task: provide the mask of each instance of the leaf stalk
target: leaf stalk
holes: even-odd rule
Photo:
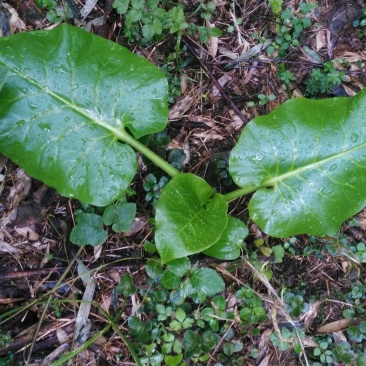
[[[223,195],[224,199],[228,202],[230,202],[243,196],[253,192],[257,191],[259,187],[249,187],[245,188],[241,188]]]
[[[136,139],[124,130],[120,130],[114,129],[113,133],[114,132],[119,139],[135,149],[147,158],[152,162],[163,170],[172,177],[174,177],[181,173],[180,171],[175,168],[151,150]]]

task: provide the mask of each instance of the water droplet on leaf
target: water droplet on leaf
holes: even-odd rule
[[[34,110],[38,108],[38,106],[30,101],[28,103],[29,109],[30,107],[33,111]]]
[[[38,122],[38,127],[39,127],[44,131],[50,131],[51,129],[51,124],[47,122],[40,122],[39,124]]]
[[[332,164],[329,169],[329,171],[333,171],[337,168],[337,164]]]
[[[354,133],[351,135],[351,141],[354,143],[356,143],[358,139],[358,134]]]

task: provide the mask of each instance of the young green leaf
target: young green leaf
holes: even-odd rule
[[[266,116],[256,118],[247,125],[232,152],[230,160],[230,172],[236,184],[242,187],[242,194],[256,191],[249,204],[250,217],[267,234],[277,237],[287,237],[299,234],[306,234],[320,236],[334,234],[343,222],[363,208],[366,204],[366,194],[364,189],[366,182],[366,125],[364,117],[366,109],[366,88],[354,97],[326,99],[317,101],[300,98],[288,101]]]
[[[156,227],[155,240],[158,251],[163,262],[166,263],[174,259],[185,257],[192,254],[200,252],[208,248],[218,241],[227,225],[228,219],[226,214],[228,205],[222,195],[215,194],[212,188],[202,179],[192,174],[180,174],[173,178],[165,187],[162,192],[157,205],[156,214]]]
[[[166,355],[164,358],[164,362],[165,362],[167,366],[178,366],[182,360],[183,356],[183,354],[178,354],[174,356],[170,355]]]
[[[285,255],[285,251],[282,245],[276,245],[271,248],[273,252],[275,259],[274,263],[282,263],[284,255]]]
[[[196,334],[191,330],[186,330],[183,337],[183,345],[185,352],[184,354],[187,359],[191,358],[194,354],[199,354],[200,350],[201,343],[202,341],[200,336]]]
[[[116,289],[118,293],[123,295],[124,296],[130,296],[136,293],[136,286],[133,282],[131,275],[127,274],[126,274],[121,277],[120,282],[117,286]]]
[[[131,331],[131,335],[136,339],[142,344],[147,344],[149,340],[149,332],[148,334],[149,329],[147,328],[145,323],[142,321],[136,316],[130,316],[128,319],[128,325]]]
[[[179,285],[181,283],[182,277],[178,276],[174,273],[169,270],[165,270],[162,277],[162,282],[163,286],[167,289],[176,289]]]
[[[86,213],[81,213],[76,217],[77,223],[73,228],[70,235],[70,241],[75,244],[82,246],[87,245],[98,246],[105,242],[107,238],[107,234],[103,227],[102,217],[96,214]]]
[[[131,226],[136,214],[136,203],[118,202],[108,206],[105,210],[103,214],[103,221],[105,225],[112,225],[112,229],[116,232],[125,232],[130,230]]]
[[[201,268],[193,272],[190,278],[193,286],[197,291],[206,295],[207,296],[212,296],[224,290],[225,288],[225,284],[219,274],[214,270],[210,268]]]
[[[149,62],[115,43],[111,42],[69,25],[63,24],[53,30],[22,33],[0,39],[0,79],[4,82],[0,94],[0,150],[34,177],[57,189],[63,196],[74,197],[86,203],[105,206],[119,197],[128,187],[135,174],[137,166],[135,153],[131,147],[117,140],[131,143],[132,137],[125,131],[126,127],[136,138],[165,129],[168,114],[167,103],[167,82],[162,72]],[[4,81],[4,70],[8,73]]]
[[[177,276],[181,277],[185,275],[190,269],[191,268],[191,264],[188,258],[180,258],[169,262],[169,264],[167,266],[169,270]]]
[[[163,273],[163,267],[160,262],[156,259],[148,259],[146,265],[146,272],[151,279],[155,280],[159,280]]]

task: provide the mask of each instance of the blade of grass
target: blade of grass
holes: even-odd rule
[[[39,332],[43,321],[45,317],[50,303],[53,298],[54,293],[60,285],[74,265],[76,261],[76,260],[84,249],[83,247],[80,247],[78,251],[75,256],[70,262],[64,273],[61,275],[54,288],[49,295],[40,318],[37,324],[36,330],[35,330],[32,341],[29,347],[28,356],[27,354],[26,364],[29,364],[33,349]]]

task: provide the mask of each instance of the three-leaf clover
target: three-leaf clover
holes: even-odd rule
[[[171,321],[169,325],[173,330],[178,331],[184,329],[186,329],[191,328],[194,322],[193,318],[188,318],[186,314],[183,309],[180,308],[176,311],[175,316],[175,320]]]

